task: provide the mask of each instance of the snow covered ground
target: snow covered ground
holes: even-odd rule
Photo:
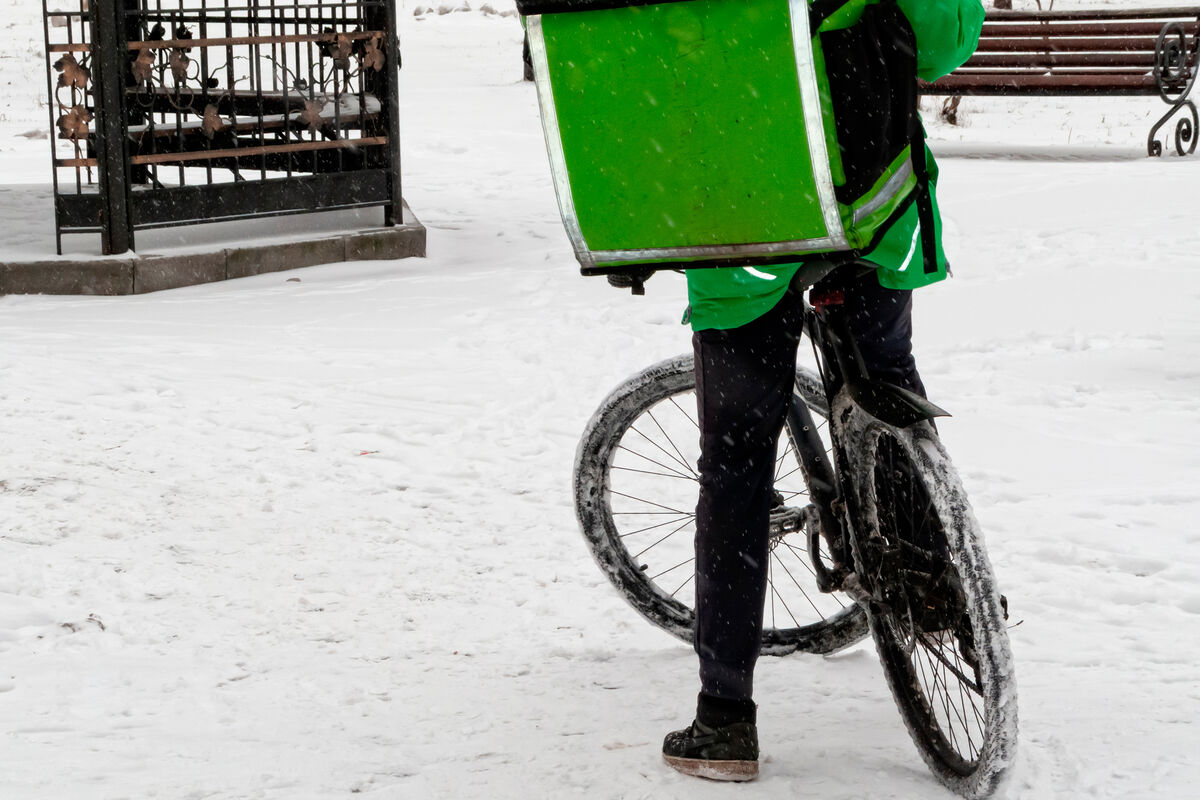
[[[681,280],[660,276],[639,299],[578,277],[552,194],[532,87],[520,81],[520,28],[513,17],[483,13],[403,15],[405,196],[429,230],[429,259],[326,266],[144,296],[120,298],[0,297],[0,799],[161,798],[707,798],[944,798],[908,741],[869,644],[832,656],[764,660],[758,675],[764,776],[748,787],[717,786],[680,777],[658,762],[662,733],[688,720],[696,689],[692,652],[644,622],[606,585],[577,535],[568,489],[575,442],[594,406],[623,375],[688,347]],[[1200,364],[1200,157],[1145,159],[1144,140],[1157,100],[967,101],[962,129],[933,125],[957,278],[917,296],[917,357],[933,398],[956,415],[940,428],[966,479],[1013,613],[1023,735],[1011,799],[1194,797],[1200,770]],[[23,136],[47,125],[24,78],[38,50],[17,37],[0,54],[0,171],[6,184],[46,182],[46,141]],[[34,3],[0,0],[12,31],[37,30]]]

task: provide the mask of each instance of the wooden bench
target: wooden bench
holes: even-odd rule
[[[1153,126],[1148,137],[1148,153],[1154,157],[1164,153],[1157,134],[1167,121],[1183,110],[1175,129],[1175,147],[1182,156],[1196,150],[1200,119],[1190,95],[1197,78],[1197,53],[1200,48],[1200,7],[1028,12],[992,11],[987,14],[977,52],[957,71],[933,83],[922,83],[921,92],[928,95],[967,96],[1159,96],[1171,107]]]

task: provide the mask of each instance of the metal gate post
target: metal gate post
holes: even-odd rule
[[[123,21],[125,0],[91,0],[92,37],[97,127],[94,140],[101,205],[102,251],[105,255],[124,253],[134,248],[134,236],[130,205],[128,170],[128,151],[124,105],[128,51]]]
[[[125,12],[121,23],[124,37],[124,44],[145,39],[140,12],[144,11],[147,0],[123,0]],[[122,111],[126,124],[130,126],[145,124],[150,115],[135,102],[125,102]],[[145,185],[150,183],[148,167],[141,165],[128,164],[128,178],[131,192],[134,185]],[[135,53],[125,48],[124,55],[126,66],[123,77],[126,88],[136,91],[139,86],[129,66]]]
[[[390,226],[403,224],[403,209],[401,175],[401,160],[399,126],[399,71],[401,64],[397,25],[396,0],[384,0],[382,12],[374,8],[369,18],[369,28],[378,30],[381,25],[385,35],[387,62],[379,95],[386,115],[387,137],[387,162],[389,193],[391,202],[385,208],[385,225]]]

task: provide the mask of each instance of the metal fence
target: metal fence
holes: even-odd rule
[[[73,7],[63,11],[63,0],[43,0],[54,166],[57,244],[61,254],[63,234],[100,232],[104,254],[132,250],[137,229],[335,209],[384,206],[387,225],[400,221],[401,205],[397,94],[399,57],[394,0],[88,0],[71,0]]]

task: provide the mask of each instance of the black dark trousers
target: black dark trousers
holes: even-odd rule
[[[776,449],[792,393],[801,317],[800,297],[789,293],[771,312],[737,329],[699,331],[693,337],[701,441],[700,478],[696,541],[696,618],[695,645],[700,661],[701,693],[712,697],[744,700],[752,697],[753,671],[759,648],[768,570],[768,529]],[[880,288],[873,272],[857,278],[847,269],[828,277],[819,288],[845,301],[830,311],[845,315],[871,375],[925,394],[911,352],[911,292]]]

